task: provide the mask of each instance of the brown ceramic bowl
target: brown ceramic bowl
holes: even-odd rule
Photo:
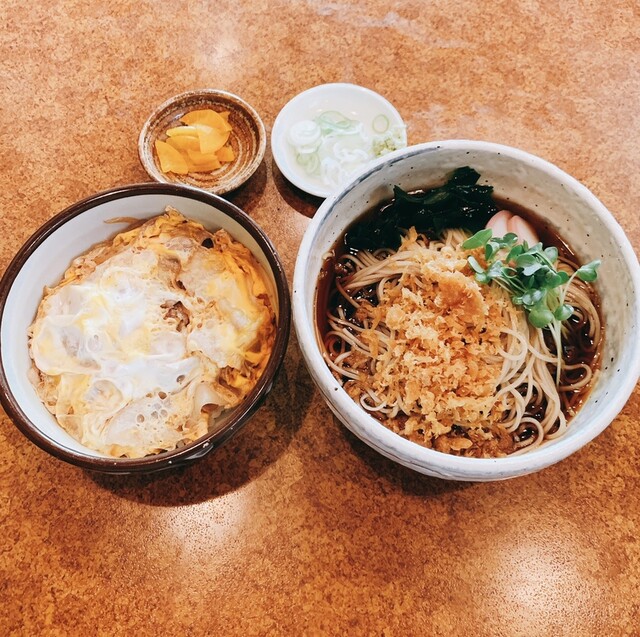
[[[275,248],[260,227],[243,211],[216,195],[185,186],[150,183],[122,187],[97,194],[74,204],[51,219],[32,235],[12,260],[0,282],[0,401],[6,412],[23,434],[44,450],[61,459],[87,469],[113,473],[151,472],[192,462],[220,446],[240,429],[260,405],[270,390],[284,357],[290,331],[290,297],[284,270]],[[257,384],[241,404],[218,420],[214,431],[179,449],[138,459],[111,458],[83,446],[62,429],[40,401],[28,378],[31,362],[28,350],[27,330],[34,318],[45,286],[55,285],[74,258],[95,244],[123,230],[130,222],[104,223],[108,220],[123,218],[145,219],[162,213],[167,205],[173,206],[189,218],[201,223],[210,230],[223,228],[252,251],[271,279],[277,316],[277,333],[270,359]]]
[[[222,194],[236,189],[251,177],[260,164],[264,156],[266,145],[266,135],[264,126],[256,110],[239,97],[228,92],[214,89],[203,89],[186,92],[171,98],[158,107],[151,115],[142,128],[138,144],[138,149],[141,162],[150,177],[158,182],[183,184],[203,189],[216,194]],[[211,109],[218,112],[229,111],[229,122],[233,129],[229,139],[236,157],[232,162],[223,164],[221,168],[211,172],[193,173],[182,175],[162,172],[154,146],[156,140],[165,141],[167,129],[180,125],[179,119],[188,112],[202,109]]]

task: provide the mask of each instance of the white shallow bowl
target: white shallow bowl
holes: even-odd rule
[[[292,98],[281,110],[274,123],[271,136],[271,146],[274,159],[279,169],[288,180],[303,191],[319,197],[328,197],[335,189],[325,184],[320,177],[307,174],[297,162],[294,150],[287,138],[288,130],[294,125],[304,120],[312,119],[327,111],[337,111],[349,118],[362,122],[366,134],[372,137],[378,132],[374,130],[373,122],[380,114],[387,118],[389,127],[404,126],[404,122],[395,107],[386,99],[379,94],[365,87],[347,83],[333,83],[320,85],[309,89]]]
[[[99,193],[74,204],[48,221],[20,249],[0,281],[0,402],[19,429],[33,442],[56,457],[84,468],[109,473],[150,472],[186,464],[202,457],[225,442],[243,426],[265,398],[282,363],[288,341],[290,318],[290,300],[286,276],[277,252],[260,227],[244,212],[219,196],[194,188],[172,184],[137,184]],[[42,404],[28,378],[31,361],[29,356],[27,331],[34,318],[45,287],[57,284],[73,259],[94,245],[126,229],[134,219],[146,219],[163,213],[167,206],[172,206],[188,217],[212,231],[222,228],[251,250],[271,280],[277,320],[275,343],[267,366],[253,389],[238,406],[220,419],[213,431],[179,449],[142,458],[111,458],[85,447],[68,434]],[[119,218],[127,221],[107,222]]]
[[[397,151],[379,160],[321,206],[306,231],[295,267],[293,290],[293,316],[298,339],[305,360],[314,380],[334,414],[358,437],[385,456],[405,466],[430,476],[463,481],[488,481],[506,479],[538,471],[568,457],[603,431],[617,415],[631,394],[640,375],[640,340],[637,335],[640,321],[640,269],[637,258],[625,234],[608,210],[586,187],[552,164],[520,150],[491,143],[461,140],[449,140],[418,145]],[[596,286],[601,298],[605,337],[601,372],[587,400],[563,436],[522,455],[495,459],[482,459],[458,457],[422,447],[392,432],[367,413],[350,398],[333,376],[324,361],[315,326],[315,304],[316,286],[324,255],[332,248],[348,226],[364,212],[391,198],[394,184],[409,191],[441,184],[455,168],[466,165],[475,168],[481,175],[481,182],[493,185],[497,196],[524,206],[542,216],[569,243],[583,264],[599,257],[602,261]]]

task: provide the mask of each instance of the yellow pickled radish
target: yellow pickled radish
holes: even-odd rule
[[[159,140],[155,142],[155,147],[160,163],[161,170],[165,173],[172,172],[176,174],[188,174],[189,170],[187,163],[179,151],[167,143]]]
[[[202,153],[197,150],[187,149],[188,163],[195,165],[210,164],[217,164],[216,168],[219,168],[221,165],[220,161],[215,153]]]
[[[198,136],[198,132],[195,126],[179,126],[168,129],[166,132],[167,136],[171,137],[178,136]]]
[[[212,109],[204,109],[191,111],[180,118],[181,121],[188,125],[202,124],[222,131],[231,131],[231,127],[226,119]]]
[[[216,155],[219,161],[224,162],[232,162],[235,158],[235,154],[233,150],[230,145],[226,145],[216,151]]]
[[[200,151],[203,153],[214,153],[221,148],[227,143],[230,133],[229,131],[221,131],[215,128],[210,127],[203,124],[196,124],[195,126],[198,132],[198,137],[200,144]]]
[[[222,163],[230,162],[236,159],[235,153],[231,147],[229,140],[232,127],[228,122],[230,111],[217,112],[211,109],[198,109],[181,116],[179,125],[173,126],[166,131],[166,140],[156,142],[155,147],[160,163],[161,171],[179,174],[187,174],[191,172],[210,172],[221,168]]]
[[[180,135],[180,136],[168,137],[166,141],[171,146],[180,151],[185,151],[190,149],[199,151],[200,147],[199,140],[197,136]]]
[[[190,173],[207,173],[216,170],[221,167],[221,162],[212,162],[201,164],[192,164],[188,162],[189,170]]]

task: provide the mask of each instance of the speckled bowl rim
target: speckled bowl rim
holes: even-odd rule
[[[221,181],[220,185],[207,188],[186,184],[181,184],[190,187],[199,188],[204,191],[219,195],[233,191],[245,183],[256,172],[264,157],[266,150],[267,138],[265,126],[257,111],[247,102],[235,94],[221,89],[197,89],[184,92],[169,98],[155,109],[149,116],[142,127],[138,140],[138,153],[141,164],[149,176],[158,182],[173,185],[181,185],[167,179],[154,162],[149,163],[145,151],[147,147],[146,139],[153,122],[175,109],[175,104],[181,101],[200,96],[204,98],[219,98],[231,100],[241,106],[256,125],[258,132],[258,147],[253,159],[244,171],[228,182]],[[152,157],[153,150],[149,149]]]
[[[382,157],[348,184],[324,201],[308,226],[301,243],[294,270],[292,303],[294,326],[304,359],[313,379],[333,413],[356,435],[387,458],[420,472],[450,480],[473,481],[489,481],[513,478],[543,469],[569,457],[605,430],[623,408],[634,389],[640,375],[640,339],[635,343],[636,356],[633,364],[611,398],[605,417],[583,429],[579,436],[554,440],[552,445],[545,445],[522,455],[485,459],[459,457],[422,447],[393,432],[367,413],[351,399],[334,377],[322,357],[315,332],[315,314],[310,321],[305,302],[307,260],[315,249],[314,238],[331,214],[335,206],[355,187],[373,173],[385,170],[386,165],[440,149],[466,150],[501,154],[532,165],[568,184],[590,204],[617,242],[623,259],[629,268],[630,276],[636,292],[636,304],[630,310],[640,317],[640,268],[637,257],[623,230],[610,212],[589,189],[572,176],[550,162],[520,149],[491,142],[467,140],[442,140],[413,145]],[[308,292],[315,296],[315,289]]]
[[[90,209],[113,200],[144,195],[168,195],[189,198],[215,207],[243,227],[261,248],[273,273],[279,306],[276,336],[270,360],[258,382],[221,430],[205,436],[179,449],[138,459],[123,459],[91,457],[61,446],[44,434],[25,414],[11,392],[1,356],[0,361],[0,401],[7,414],[21,432],[41,449],[62,460],[85,469],[109,473],[132,473],[151,472],[191,463],[219,447],[242,428],[265,399],[283,362],[289,340],[291,316],[290,294],[285,271],[279,256],[271,241],[259,225],[237,206],[214,194],[203,190],[175,184],[144,183],[121,186],[92,195],[73,204],[47,221],[23,244],[10,263],[0,281],[0,326],[7,308],[6,302],[12,286],[19,272],[38,246],[67,222]]]

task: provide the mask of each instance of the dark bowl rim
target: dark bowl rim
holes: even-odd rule
[[[153,182],[130,184],[98,192],[70,205],[40,226],[19,249],[9,264],[0,280],[0,326],[3,319],[8,295],[19,272],[39,245],[67,222],[90,209],[113,200],[142,195],[168,195],[181,196],[208,204],[220,210],[247,230],[263,251],[274,276],[279,307],[274,346],[268,363],[256,385],[241,404],[229,415],[229,423],[216,432],[209,434],[179,449],[143,458],[125,459],[91,457],[58,445],[42,433],[23,411],[11,392],[5,372],[3,360],[0,355],[0,402],[11,420],[26,437],[43,450],[62,460],[85,469],[110,473],[129,473],[150,472],[189,463],[220,446],[242,428],[270,391],[273,381],[284,359],[289,340],[291,321],[291,301],[288,283],[282,262],[273,244],[262,228],[246,213],[234,204],[216,194],[184,185]]]

